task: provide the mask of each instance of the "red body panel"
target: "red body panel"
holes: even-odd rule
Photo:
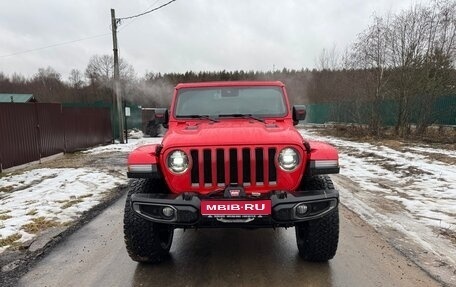
[[[182,146],[211,146],[234,145],[263,145],[273,144],[284,145],[289,144],[302,145],[303,140],[301,135],[296,131],[291,122],[269,120],[267,124],[251,119],[225,119],[216,123],[206,120],[190,121],[178,123],[170,123],[170,127],[162,142],[165,149]]]
[[[220,82],[209,82],[187,83],[181,83],[176,86],[176,90],[184,88],[191,88],[214,87],[224,87],[241,86],[239,87],[246,86],[246,87],[253,86],[271,86],[284,87],[283,83],[279,81],[222,81]]]
[[[156,154],[156,149],[158,145],[156,144],[150,144],[148,145],[144,145],[137,148],[129,154],[128,159],[128,165],[153,164],[157,164],[158,160]]]
[[[326,143],[317,141],[308,141],[309,144],[311,148],[310,159],[313,160],[337,160],[338,158],[338,151],[332,146]]]
[[[180,84],[176,86],[169,116],[169,128],[162,142],[162,149],[159,155],[155,155],[157,145],[145,145],[133,151],[128,158],[128,165],[141,164],[156,164],[160,169],[172,193],[193,192],[204,194],[223,189],[231,183],[230,162],[236,162],[237,184],[243,186],[246,193],[250,194],[254,192],[265,193],[275,190],[285,190],[292,191],[297,189],[305,172],[308,160],[334,160],[339,158],[336,148],[321,142],[309,141],[311,151],[309,155],[304,146],[302,136],[294,128],[290,106],[284,85],[280,82],[247,82],[223,82]],[[216,122],[206,119],[175,119],[174,114],[174,108],[178,91],[183,88],[224,87],[233,86],[276,86],[282,89],[288,113],[282,117],[275,117],[265,118],[265,122],[247,118],[224,118]],[[174,174],[166,166],[167,156],[176,149],[184,151],[189,159],[189,166],[188,171],[182,174]],[[287,147],[294,147],[300,156],[300,165],[292,172],[282,170],[277,161],[280,150]],[[203,164],[208,164],[209,159],[205,161],[200,159],[204,152],[209,155],[212,170]],[[218,160],[217,152],[224,152],[223,168]],[[263,183],[257,180],[259,163],[262,163],[261,171]],[[243,165],[249,161],[250,171],[244,170]],[[217,176],[222,173],[219,169],[224,170],[222,183]],[[199,174],[191,174],[192,168],[199,169]],[[235,151],[236,159],[230,157],[231,151]],[[257,157],[259,149],[264,162]],[[192,159],[191,153],[197,155],[199,159]]]
[[[250,194],[253,192],[266,193],[272,190],[296,190],[305,171],[306,163],[302,164],[295,170],[291,172],[285,172],[281,170],[277,163],[277,154],[274,160],[274,162],[277,172],[277,178],[275,183],[269,183],[268,172],[268,165],[264,163],[264,174],[266,174],[262,185],[254,181],[255,175],[251,175],[251,181],[247,184],[241,181],[243,170],[238,168],[238,185],[243,185],[246,193]],[[204,184],[204,178],[202,178],[202,173],[200,173],[200,177],[199,184],[192,186],[191,183],[191,174],[188,172],[181,175],[177,175],[170,172],[165,168],[163,173],[170,189],[175,193],[189,192],[189,191],[203,194],[207,194],[216,190],[220,190],[222,188],[218,184],[215,177],[212,177],[212,183]],[[303,149],[296,145],[279,145],[275,144],[274,146],[279,150],[285,147],[294,147],[300,154],[301,159],[306,162],[307,155]],[[241,149],[248,146],[253,150],[260,145],[253,146],[249,145],[241,145],[239,146],[217,146],[217,148],[224,148],[225,151],[231,148],[237,148]],[[160,161],[160,162],[163,167],[168,154],[175,149],[170,148],[163,152]],[[229,166],[225,166],[225,174],[224,187],[230,184],[229,177],[230,179]],[[190,146],[182,146],[178,148],[184,151],[188,154],[190,154]],[[238,166],[241,167],[242,163],[240,158],[238,158]],[[262,144],[261,147],[269,148],[270,147]],[[203,170],[203,166],[199,165],[199,170]],[[189,169],[194,168],[191,165]],[[215,172],[212,173],[214,176]]]
[[[252,119],[226,119],[216,123],[204,120],[170,123],[170,127],[168,132],[162,142],[164,148],[159,162],[164,166],[167,155],[173,150],[177,148],[184,150],[188,155],[191,147],[205,148],[209,148],[213,147],[220,148],[250,147],[252,150],[259,147],[275,147],[279,150],[283,148],[292,146],[299,152],[303,163],[299,168],[292,172],[282,172],[275,162],[274,163],[278,172],[277,185],[273,186],[276,189],[293,190],[297,188],[305,168],[305,163],[307,156],[302,144],[303,140],[302,137],[293,126],[291,120],[284,120],[278,121],[272,120],[268,120],[266,124]],[[215,177],[211,185],[201,185],[192,187],[190,184],[190,174],[176,175],[166,170],[165,169],[164,174],[170,188],[174,192],[179,193],[187,191],[191,191],[206,194],[211,192],[219,188],[215,182]],[[252,181],[250,186],[245,187],[247,193],[256,192],[264,193],[271,191],[271,186],[266,184],[262,185],[256,184]],[[229,184],[228,180],[229,176],[225,176],[225,184]],[[242,185],[240,178],[238,175],[238,183]],[[240,176],[243,170],[237,169]],[[224,170],[229,170],[228,165]],[[203,170],[202,165],[198,169]]]

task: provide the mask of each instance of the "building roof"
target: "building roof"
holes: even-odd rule
[[[11,103],[11,102],[15,103],[19,103],[36,102],[36,100],[33,96],[33,94],[16,94],[0,93],[0,103]]]

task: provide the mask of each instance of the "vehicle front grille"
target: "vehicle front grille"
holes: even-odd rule
[[[192,161],[191,172],[191,183],[192,187],[207,187],[224,186],[230,184],[237,184],[245,186],[268,186],[277,184],[277,172],[275,163],[276,147],[230,147],[228,148],[214,148],[190,149],[190,153]]]

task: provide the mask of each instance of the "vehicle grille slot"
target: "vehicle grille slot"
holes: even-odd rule
[[[238,164],[237,159],[237,149],[233,148],[232,147],[229,151],[230,163],[230,183],[238,183],[238,177],[237,168]]]
[[[242,146],[240,147],[220,147],[212,148],[190,149],[191,162],[190,179],[192,188],[208,188],[223,187],[227,184],[239,184],[245,187],[254,186],[259,186],[266,187],[269,185],[277,185],[278,176],[275,161],[277,154],[277,149],[274,147],[248,147]]]
[[[268,167],[269,173],[269,182],[277,182],[277,176],[275,163],[275,159],[276,149],[274,148],[269,148],[268,151],[268,163],[269,169]]]
[[[248,148],[244,148],[243,150],[242,148],[243,175],[243,183],[247,183],[250,184],[251,178],[250,156],[250,149]]]
[[[263,149],[261,148],[257,148],[255,149],[256,165],[256,182],[259,183],[264,183],[264,175],[263,156]]]
[[[198,184],[199,182],[199,171],[198,154],[198,150],[191,150],[190,152],[192,160],[191,177],[191,181],[192,185],[194,184]]]
[[[222,149],[217,149],[216,152],[216,156],[217,174],[217,183],[222,184],[226,183],[225,182],[225,167],[224,150]]]
[[[212,169],[211,164],[212,166],[211,154],[211,150],[209,149],[204,149],[203,153],[204,167],[204,183],[212,183]]]

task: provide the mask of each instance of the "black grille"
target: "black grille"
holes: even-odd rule
[[[198,183],[199,181],[199,171],[198,156],[198,152],[197,150],[193,150],[190,152],[192,160],[191,177],[192,183]]]
[[[224,150],[222,149],[217,149],[216,153],[217,155],[216,159],[217,171],[217,183],[222,183],[222,185],[225,181],[225,168],[224,161],[225,163],[224,156]]]
[[[191,174],[191,183],[193,187],[206,186],[214,186],[213,177],[216,181],[215,185],[223,186],[227,183],[241,184],[245,186],[251,185],[253,180],[253,185],[268,185],[277,183],[277,172],[275,162],[276,148],[255,148],[243,147],[235,148],[233,147],[225,149],[221,148],[209,149],[191,149],[190,153],[192,161]]]
[[[256,165],[256,182],[263,182],[264,180],[264,170],[263,153],[263,149],[261,148],[257,148],[255,149]]]
[[[212,181],[212,167],[211,154],[211,150],[207,149],[205,149],[203,153],[204,155],[204,182],[207,183],[211,183]]]
[[[238,172],[237,154],[237,150],[233,148],[232,147],[229,151],[229,156],[230,160],[229,164],[230,174],[230,183],[237,183],[238,181],[238,175],[237,170]]]

